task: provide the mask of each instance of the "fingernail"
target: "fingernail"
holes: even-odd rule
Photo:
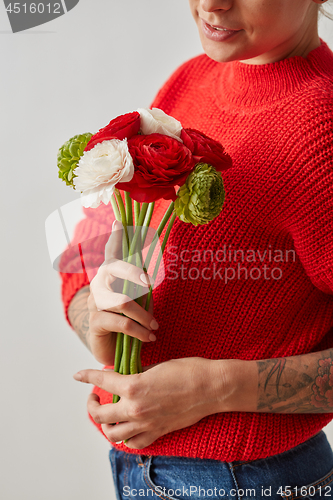
[[[154,334],[150,334],[149,336],[149,340],[152,341],[156,341],[156,336]]]
[[[156,320],[154,319],[153,319],[150,324],[150,328],[153,330],[157,330],[159,327],[159,326]]]
[[[116,444],[120,444],[124,441],[119,441],[117,442],[116,443]]]
[[[153,283],[153,281],[151,277],[147,278],[147,275],[143,274],[141,274],[140,277],[141,281],[147,285],[152,285]]]
[[[117,224],[117,220],[115,219],[112,225],[112,229],[115,229]]]
[[[82,379],[82,375],[79,373],[77,373],[73,375],[73,378],[78,381],[81,381]]]

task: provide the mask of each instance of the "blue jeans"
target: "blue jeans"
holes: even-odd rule
[[[223,462],[209,459],[197,459],[181,457],[151,456],[137,455],[119,451],[114,448],[110,449],[110,458],[116,492],[118,500],[160,499],[164,500],[197,499],[252,500],[256,498],[287,500],[306,499],[325,500],[333,498],[333,453],[324,431],[320,432],[305,442],[285,452],[267,458],[250,461]]]

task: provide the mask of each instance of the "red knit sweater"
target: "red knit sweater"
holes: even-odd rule
[[[142,345],[143,366],[169,359],[196,356],[212,359],[234,358],[248,360],[298,355],[333,347],[333,84],[333,53],[321,39],[321,46],[311,51],[307,58],[297,56],[271,64],[255,66],[238,62],[216,63],[204,55],[194,58],[180,67],[162,88],[153,104],[181,121],[183,126],[196,128],[221,142],[233,159],[233,168],[223,173],[226,192],[226,201],[221,215],[208,225],[195,227],[177,220],[171,234],[165,256],[166,278],[154,292],[154,314],[160,326],[156,342]],[[259,459],[285,451],[313,436],[333,418],[333,414],[291,414],[231,412],[208,416],[196,424],[164,436],[138,453],[149,455],[170,455],[216,459],[226,461]],[[77,228],[76,242],[110,230],[110,207],[86,211],[87,217]],[[75,292],[88,281],[84,274],[63,274],[63,297],[66,309]],[[86,243],[87,262],[95,268],[102,260],[104,237],[97,243]],[[111,401],[112,396],[96,388],[103,404]],[[122,444],[115,447],[135,453]]]

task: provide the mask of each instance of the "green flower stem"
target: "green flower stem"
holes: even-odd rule
[[[127,245],[129,249],[129,240],[127,228],[127,222],[126,213],[122,197],[121,196],[120,191],[117,189],[115,189],[115,195],[118,202],[119,210],[120,210],[121,218],[122,223],[126,237]]]
[[[123,348],[123,334],[122,332],[118,332],[117,335],[116,346],[115,357],[114,366],[114,370],[115,372],[119,372],[120,367]]]
[[[142,373],[143,369],[142,371],[141,357],[141,353],[142,341],[139,341],[138,358],[138,373]]]
[[[125,191],[125,202],[126,206],[127,224],[129,226],[133,226],[133,219],[132,204],[132,200],[129,193]]]
[[[124,259],[127,259],[128,255],[129,248],[126,214],[122,198],[120,194],[119,190],[115,190],[115,198],[111,198],[111,202],[116,216],[117,220],[121,219],[124,228],[122,244],[123,256]],[[117,335],[115,355],[114,370],[115,372],[119,372],[121,364],[122,355],[123,349],[123,341],[124,335],[122,332],[118,332]],[[118,208],[116,200],[118,201],[119,209]]]
[[[130,358],[130,374],[134,374],[138,373],[138,364],[139,348],[140,340],[137,338],[133,338],[133,339]],[[140,256],[140,242],[138,238],[138,242],[136,254],[136,265],[139,267],[143,266],[142,265],[142,260]],[[137,292],[138,298],[137,296],[136,302],[140,305],[142,305],[142,298],[141,294],[142,290],[142,286],[137,288]]]
[[[136,247],[140,241],[139,237],[141,234],[141,228],[143,224],[148,207],[148,203],[143,203],[139,212],[140,205],[137,201],[134,205],[135,210],[136,226],[135,232],[130,245],[128,257],[128,262],[132,263],[133,258],[136,254]],[[123,367],[123,374],[130,374],[130,357],[131,343],[132,337],[128,335],[124,335],[123,340],[123,351],[122,355]],[[130,288],[130,282],[126,280],[123,287],[123,294],[127,295]]]
[[[113,394],[112,402],[113,404],[117,403],[120,399],[121,398],[117,395]],[[118,372],[121,373],[121,371]],[[116,424],[111,424],[114,425]]]
[[[154,238],[151,244],[144,263],[144,266],[147,270],[149,267],[149,265],[156,246],[157,242],[163,231],[165,226],[167,223],[174,209],[174,202],[171,202],[157,229],[157,234]]]
[[[122,354],[123,369],[122,373],[127,376],[130,372],[130,360],[131,340],[131,336],[127,335],[124,335],[123,340],[123,356]]]
[[[132,347],[130,357],[130,372],[131,374],[135,374],[139,373],[138,370],[138,362],[139,346],[140,340],[137,338],[133,338]]]
[[[138,338],[133,338],[131,347],[130,362],[130,374],[136,374],[142,372],[142,368],[140,355],[141,347],[142,342]],[[141,247],[140,241],[140,237],[138,237],[138,242],[136,252],[136,264],[139,268],[142,266]],[[140,305],[142,304],[142,297],[140,294],[142,287],[138,287],[137,292],[139,295],[135,301]],[[129,439],[124,439],[124,443],[125,445]]]
[[[122,332],[118,332],[117,335],[116,348],[115,353],[114,372],[122,374],[123,372],[123,341],[124,335]],[[116,403],[120,398],[119,396],[114,394],[113,397],[113,403]]]
[[[113,404],[117,403],[120,399],[119,395],[113,394],[113,398],[112,400]],[[119,369],[119,374],[123,374],[123,362],[121,361]],[[121,345],[121,351],[122,349],[122,343]],[[116,423],[112,424],[112,425],[116,425],[114,424]]]
[[[138,362],[139,346],[140,340],[136,338],[133,338],[132,343],[130,357],[130,373],[134,374],[138,373]],[[135,251],[136,266],[142,268],[141,243],[141,236],[140,225],[138,225],[136,230],[138,230],[138,234]],[[136,218],[136,224],[140,223],[140,213],[137,207],[141,205],[137,202],[134,202]],[[142,298],[141,293],[143,288],[139,286],[137,289],[137,295],[136,302],[140,305],[142,305]],[[143,210],[147,211],[148,207],[143,206]]]
[[[167,241],[169,236],[175,220],[177,216],[174,212],[170,220],[165,234],[163,240],[159,254],[156,262],[155,267],[152,278],[154,282],[155,281],[158,271],[161,260],[166,246]],[[145,309],[148,311],[153,289],[151,285],[148,294]]]
[[[142,342],[135,338],[133,340],[131,357],[130,364],[130,373],[142,373],[141,356],[141,350]],[[177,217],[175,213],[173,213],[167,227],[155,267],[153,275],[153,280],[155,280],[158,272],[159,267],[167,242],[169,236],[176,218]],[[145,309],[148,310],[152,295],[153,289],[151,285],[149,291],[147,298]],[[159,234],[161,234],[163,230],[168,219],[166,217],[163,223],[165,224],[159,226]],[[137,251],[137,265],[141,267],[140,257]],[[137,302],[142,303],[140,296]]]
[[[148,208],[145,219],[143,224],[142,233],[142,247],[143,249],[148,230],[151,220],[152,217],[155,204],[155,202],[151,202],[150,204],[149,202]]]
[[[128,259],[129,251],[129,240],[126,236],[125,231],[123,233],[122,242],[123,260],[127,260]]]
[[[167,241],[169,236],[175,220],[177,216],[176,213],[173,213],[168,225],[161,247],[161,250],[158,257],[155,267],[153,275],[153,280],[155,280],[157,275],[160,263],[166,246]]]
[[[125,191],[124,193],[125,195],[126,218],[129,242],[130,242],[133,236],[133,215],[132,204],[132,200],[129,193]]]
[[[128,260],[129,263],[132,263],[133,257],[135,254],[136,246],[141,232],[141,228],[143,224],[148,207],[148,203],[143,203],[141,209],[134,235],[130,245]],[[123,291],[124,294],[127,294],[129,283],[128,281],[125,281]]]
[[[142,232],[138,236],[138,242],[136,250],[136,264],[138,267],[142,267],[142,260],[141,251],[148,229],[152,216],[155,203],[153,202],[148,205],[147,210],[143,204],[143,210],[146,210],[145,218],[144,218],[142,226]],[[134,374],[142,372],[142,367],[141,363],[140,354],[142,342],[138,338],[133,338],[130,360],[130,373]],[[139,220],[140,214],[140,204],[134,200],[135,223],[138,228],[141,225]],[[141,286],[136,292],[140,295],[135,301],[140,305],[142,305]]]
[[[168,208],[159,225],[157,231],[159,237],[161,235],[166,224],[168,220],[174,209],[174,202],[171,202]]]
[[[141,210],[140,203],[135,200],[134,201],[134,212],[135,222],[135,226],[137,226],[139,225],[138,222],[140,214],[140,208]]]
[[[121,221],[121,218],[117,203],[114,194],[114,196],[111,197],[111,202],[114,214],[117,221]]]
[[[119,373],[126,374],[142,373],[142,368],[140,355],[142,343],[140,340],[121,333],[117,337],[117,341],[115,363],[115,372],[118,368]],[[128,247],[128,262],[132,263],[135,254],[136,257],[136,265],[142,268],[141,243],[146,237],[153,212],[154,207],[154,203],[148,204],[144,202],[140,208],[140,203],[134,201],[135,232],[129,243]],[[169,207],[157,229],[157,238],[152,243],[147,256],[144,269],[148,268],[149,264],[159,237],[162,233],[174,209],[174,203],[172,202]],[[129,203],[130,199],[127,192],[125,193],[126,213],[119,191],[116,195],[119,206],[120,214],[122,221],[126,220],[127,225],[133,218],[133,213],[129,215],[128,210],[132,210],[132,204],[129,209]],[[155,280],[158,270],[169,234],[177,214],[173,214],[168,225],[154,271],[153,275]],[[150,287],[146,302],[145,309],[148,310],[152,294],[152,287]],[[123,293],[128,294],[131,284],[128,280],[124,282]],[[142,297],[140,296],[135,300],[140,304],[142,303]],[[113,402],[117,402],[120,396],[114,395]],[[136,291],[140,294],[140,288]]]

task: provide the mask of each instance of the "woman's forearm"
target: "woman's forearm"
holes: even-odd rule
[[[295,356],[260,360],[221,360],[214,361],[214,382],[218,399],[221,394],[220,412],[233,411],[279,413],[333,413],[333,349]],[[77,292],[70,304],[68,310],[68,316],[71,324],[78,336],[91,352],[89,326],[89,312],[87,302],[90,292],[90,287],[86,286]],[[226,386],[228,389],[227,406],[225,394]]]
[[[90,286],[85,286],[77,292],[70,303],[68,310],[68,317],[71,324],[73,328],[81,340],[91,352],[91,350],[89,339],[89,312],[87,303],[90,292]]]
[[[230,385],[234,384],[235,389],[232,395],[231,411],[244,411],[274,413],[333,413],[333,349],[295,356],[252,361],[230,360],[227,371]]]

